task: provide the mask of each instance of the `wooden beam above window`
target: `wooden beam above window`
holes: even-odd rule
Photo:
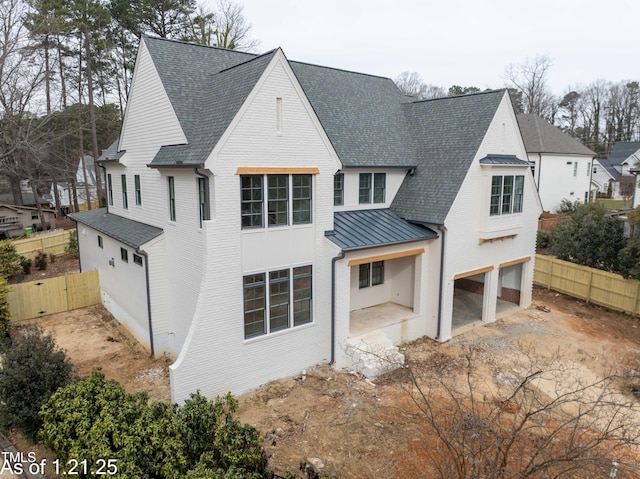
[[[319,168],[312,168],[298,167],[294,168],[278,167],[239,167],[236,172],[237,175],[252,175],[275,174],[310,174],[312,175],[319,174]]]
[[[384,261],[423,254],[425,252],[424,248],[410,250],[374,256],[364,258],[354,259],[349,261],[348,266],[357,266],[363,264],[375,262],[380,261]]]

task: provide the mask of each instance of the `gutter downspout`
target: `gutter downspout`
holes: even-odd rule
[[[335,265],[337,261],[345,257],[345,251],[341,250],[339,254],[336,257],[332,258],[331,269],[331,358],[329,364],[330,366],[334,364],[335,360],[335,304],[336,300],[335,283]]]
[[[151,298],[150,288],[149,273],[149,260],[148,253],[136,247],[136,252],[145,258],[145,275],[146,283],[147,303],[148,321],[149,333],[150,347],[150,351],[149,358],[154,357],[155,351],[154,352],[153,330],[152,321]]]
[[[439,287],[438,310],[438,317],[436,338],[435,339],[439,341],[441,336],[442,316],[443,291],[444,273],[445,245],[446,234],[447,228],[443,225],[439,225],[438,230],[442,233],[441,240],[441,247],[440,270]]]
[[[539,153],[539,164],[537,173],[538,177],[536,183],[536,189],[539,191],[540,180],[541,172],[542,156],[540,152]]]

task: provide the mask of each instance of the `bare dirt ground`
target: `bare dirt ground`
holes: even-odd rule
[[[307,461],[323,465],[318,471],[337,478],[432,477],[426,458],[427,433],[414,404],[403,385],[401,372],[392,373],[372,382],[347,371],[337,371],[325,365],[308,369],[305,380],[300,377],[271,382],[240,399],[239,419],[256,427],[263,437],[272,470],[283,475],[287,471],[298,471],[301,463]],[[465,350],[472,346],[478,351],[489,375],[508,370],[517,351],[530,350],[540,357],[556,358],[578,366],[581,375],[597,377],[605,372],[619,374],[626,379],[618,384],[620,394],[634,402],[633,388],[640,388],[640,320],[598,308],[557,293],[535,288],[534,305],[493,324],[480,327],[445,344],[423,339],[403,346],[409,366],[422,373],[451,375],[460,371],[458,363]],[[101,367],[106,376],[120,381],[128,391],[148,390],[152,399],[169,400],[167,362],[162,358],[150,359],[147,352],[136,343],[100,305],[38,319],[36,323],[53,336],[75,364],[77,374],[86,377],[94,367]],[[33,445],[16,444],[24,450],[33,450]],[[619,478],[635,477],[621,472]]]

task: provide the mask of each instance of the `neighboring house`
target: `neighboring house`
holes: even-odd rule
[[[97,206],[98,199],[94,160],[92,156],[84,155],[84,169],[83,166],[83,161],[79,161],[75,179],[77,200],[81,210],[86,209],[81,206],[87,204],[87,192],[93,206]],[[74,197],[73,186],[67,182],[58,182],[57,187],[61,210],[67,213],[73,209],[74,201]],[[56,207],[56,199],[54,193],[54,185],[52,184],[50,192],[46,197],[53,206]]]
[[[198,389],[207,396],[227,392],[240,393],[322,362],[373,374],[383,368],[360,350],[386,351],[393,359],[403,359],[392,344],[425,336],[447,342],[459,326],[478,321],[493,322],[506,305],[527,307],[531,301],[537,219],[542,210],[513,108],[506,90],[421,101],[403,96],[391,79],[290,61],[280,49],[257,55],[154,38],[142,37],[120,138],[98,160],[107,172],[107,208],[71,215],[78,223],[81,270],[99,269],[103,304],[155,353],[165,352],[177,358],[170,368],[172,401],[180,401]]]
[[[29,192],[21,192],[23,206],[36,207],[36,201],[33,193]],[[13,204],[14,200],[14,197],[12,193],[4,193],[0,195],[0,203],[9,204]],[[44,197],[39,198],[39,204],[49,206],[49,202],[47,198],[43,196]]]
[[[555,212],[563,200],[586,202],[590,201],[592,187],[592,165],[595,153],[570,136],[541,117],[534,114],[519,114],[517,118],[529,159],[532,163],[532,169],[544,211]]]
[[[35,231],[43,229],[38,212],[37,208],[7,204],[0,204],[0,238],[4,237],[5,233],[12,237],[17,237],[25,235],[25,228],[30,227]],[[50,229],[55,228],[55,211],[46,209],[42,209],[45,221],[44,229]]]
[[[592,178],[599,184],[599,193],[607,194],[610,193],[612,199],[618,199],[620,195],[619,192],[619,182],[621,174],[611,163],[609,159],[601,158],[595,158],[593,164]]]
[[[609,155],[609,160],[612,166],[617,169],[621,175],[626,175],[631,174],[630,169],[636,167],[640,161],[640,142],[616,142],[613,147]]]

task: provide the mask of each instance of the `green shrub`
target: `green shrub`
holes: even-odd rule
[[[65,249],[65,252],[77,258],[79,254],[78,244],[77,231],[73,230],[72,230],[69,237],[69,241]]]
[[[4,346],[5,343],[8,342],[8,336],[10,320],[10,313],[8,301],[7,296],[8,291],[5,278],[0,276],[0,345]]]
[[[47,269],[47,261],[48,255],[41,251],[37,255],[34,261],[34,263],[38,270],[43,271]]]
[[[12,240],[0,240],[0,277],[9,278],[17,274],[22,270],[21,261],[21,257],[17,252],[14,244]]]
[[[546,248],[550,246],[551,242],[551,235],[547,232],[542,230],[538,230],[540,231],[537,231],[536,240],[536,247],[539,248]]]
[[[38,413],[42,405],[48,401],[52,393],[70,381],[72,366],[65,353],[57,348],[53,339],[49,335],[44,335],[40,329],[35,327],[22,329],[22,334],[8,350],[3,361],[3,366],[0,370],[0,419],[5,427],[16,427],[22,430],[27,436],[34,438],[42,423]]]
[[[28,259],[22,256],[20,257],[21,264],[22,270],[25,275],[29,275],[31,272],[32,265],[33,263],[31,259]]]
[[[198,394],[192,395],[182,408],[159,402],[149,404],[146,393],[127,394],[117,381],[107,381],[99,371],[94,371],[91,378],[59,389],[41,409],[43,424],[40,435],[43,444],[51,449],[61,461],[81,457],[92,463],[101,458],[111,458],[117,460],[118,476],[124,478],[152,477],[157,478],[216,478],[224,479],[269,477],[266,467],[266,459],[257,433],[254,428],[242,424],[231,416],[237,408],[237,401],[230,395],[210,401]]]

